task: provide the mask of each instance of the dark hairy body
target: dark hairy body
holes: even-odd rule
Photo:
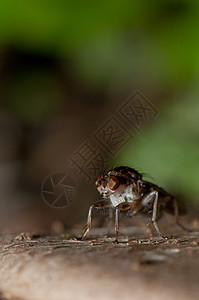
[[[167,238],[160,232],[157,221],[161,216],[163,211],[165,211],[174,215],[177,224],[184,229],[188,230],[178,222],[178,216],[186,214],[186,210],[182,204],[173,196],[158,186],[142,179],[142,175],[134,169],[124,166],[120,166],[111,170],[107,173],[96,178],[95,185],[97,190],[102,196],[101,200],[93,203],[90,207],[87,222],[87,226],[85,231],[80,239],[84,238],[91,228],[92,212],[94,208],[109,208],[114,210],[115,216],[115,228],[116,242],[118,242],[119,224],[119,212],[122,211],[131,212],[132,215],[141,214],[146,215],[149,220],[148,225],[152,224],[160,237]]]

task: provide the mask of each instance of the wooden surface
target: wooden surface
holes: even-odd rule
[[[44,236],[40,237],[23,234],[16,237],[10,236],[2,236],[0,250],[0,291],[6,299],[33,300],[96,299],[178,299],[198,299],[199,295],[199,232],[188,234],[181,233],[172,238],[165,240],[157,238],[150,239],[120,236],[120,244],[115,244],[113,238],[90,236],[84,241],[76,241],[68,235],[52,236]]]

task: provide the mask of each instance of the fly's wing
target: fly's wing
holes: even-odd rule
[[[178,211],[179,215],[185,215],[187,212],[185,205],[177,199],[172,195],[160,187],[152,183],[145,181],[143,181],[143,185],[144,189],[149,191],[149,192],[154,190],[158,191],[158,206],[162,209],[171,214],[175,214],[175,200],[176,202],[178,207]]]

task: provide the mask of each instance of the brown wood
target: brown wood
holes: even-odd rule
[[[23,233],[16,238],[12,236],[2,236],[0,247],[0,291],[6,299],[33,300],[41,300],[46,299],[51,300],[78,299],[155,299],[198,299],[199,291],[199,233],[194,232],[189,234],[181,233],[172,238],[166,240],[159,238],[154,238],[150,240],[146,238],[138,238],[134,235],[130,237],[119,235],[120,244],[113,243],[114,237],[109,238],[89,235],[85,241],[76,241],[68,235],[38,237]],[[96,235],[102,231],[93,230]]]

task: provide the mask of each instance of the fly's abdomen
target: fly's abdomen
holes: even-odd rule
[[[171,196],[170,196],[168,200],[167,198],[166,202],[164,198],[165,203],[164,205],[164,209],[166,212],[174,215],[175,213],[175,209],[179,210],[178,211],[178,214],[181,215],[185,215],[187,212],[187,210],[184,204],[176,199],[175,197]],[[177,208],[175,207],[176,205],[177,207]]]

